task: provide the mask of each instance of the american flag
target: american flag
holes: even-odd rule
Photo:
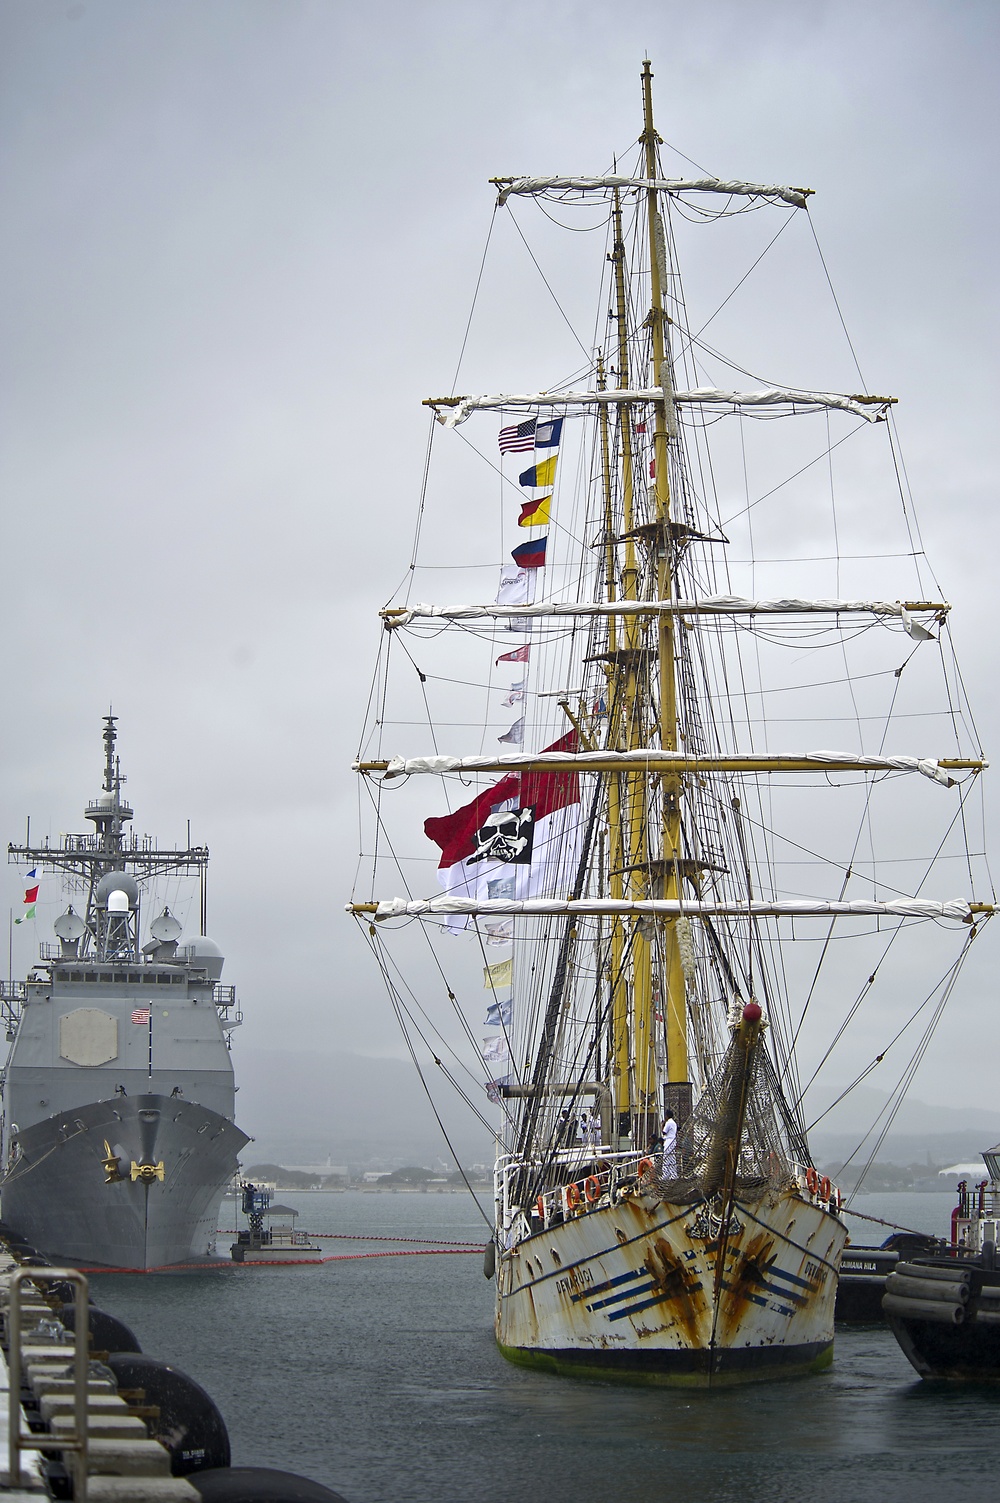
[[[533,449],[536,424],[536,419],[532,418],[524,421],[519,424],[506,427],[500,430],[498,438],[499,447],[501,452],[525,452]]]
[[[150,1007],[133,1009],[131,1020],[133,1024],[148,1024],[150,1020]]]

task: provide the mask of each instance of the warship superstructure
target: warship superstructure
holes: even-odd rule
[[[105,767],[102,793],[85,808],[93,833],[63,835],[55,842],[10,844],[9,861],[27,864],[37,880],[56,874],[80,908],[70,903],[55,921],[56,945],[45,943],[26,981],[3,983],[2,997],[10,1049],[4,1073],[0,1211],[6,1223],[47,1256],[79,1265],[150,1270],[212,1258],[220,1201],[248,1136],[234,1124],[235,1088],[228,1034],[241,1021],[234,987],[220,984],[224,956],[205,932],[206,846],[164,849],[128,829],[134,813],[122,796],[123,777],[116,751],[116,716],[105,716]],[[199,935],[182,944],[182,925],[156,894],[166,876],[198,879],[201,894]]]

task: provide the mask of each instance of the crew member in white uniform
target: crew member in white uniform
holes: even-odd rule
[[[662,1128],[662,1145],[663,1149],[662,1164],[662,1175],[664,1179],[676,1178],[677,1174],[676,1146],[677,1130],[677,1124],[671,1111],[665,1110]]]

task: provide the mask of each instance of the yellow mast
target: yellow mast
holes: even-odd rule
[[[672,589],[668,439],[676,429],[676,417],[671,396],[673,386],[667,362],[662,277],[666,265],[664,226],[659,213],[657,189],[647,189],[647,204],[651,289],[650,319],[653,357],[652,385],[665,389],[664,398],[654,404],[654,490],[657,531],[657,592],[660,599],[670,599]],[[668,1081],[672,1084],[688,1081],[687,1016],[685,981],[677,938],[676,920],[669,920],[665,928],[664,985]],[[658,626],[660,742],[663,749],[676,750],[679,744],[676,684],[674,622],[671,616],[660,616]],[[681,897],[680,776],[666,776],[660,781],[663,806],[662,845],[663,897]],[[651,63],[647,58],[643,65],[644,128],[642,137],[647,179],[657,178],[657,134],[653,124]]]
[[[626,1114],[639,1113],[634,1125],[636,1145],[645,1147],[654,1123],[648,1119],[654,1059],[652,1021],[652,953],[648,937],[635,924],[631,940],[631,1072],[627,1054],[619,1058],[617,1068],[619,1131],[627,1125],[621,1120]],[[620,704],[620,717],[615,728],[617,744],[631,750],[646,744],[643,685],[646,626],[631,616],[625,618],[622,634],[623,645],[608,655],[614,702]],[[621,775],[617,795],[621,833],[619,844],[626,859],[625,873],[627,894],[637,899],[646,897],[649,867],[647,781],[644,771]],[[622,599],[638,600],[639,572],[635,534],[634,472],[630,407],[626,403],[618,407],[622,468],[622,514],[625,554],[622,572]],[[618,340],[618,382],[623,390],[629,387],[628,310],[620,196],[615,188],[613,203],[613,252]],[[629,1043],[627,1020],[614,1016],[616,1046]],[[627,1017],[628,999],[623,986],[620,1006]]]
[[[612,920],[610,943],[611,982],[612,986],[609,1061],[613,1123],[602,1123],[602,1141],[617,1140],[621,1115],[630,1111],[631,1095],[630,1068],[630,1021],[624,964],[626,951],[624,924],[619,917]],[[600,425],[604,502],[606,596],[609,602],[617,598],[615,534],[609,424],[607,404],[601,404]],[[619,901],[625,897],[624,870],[626,864],[620,779],[613,775],[608,779],[609,895]],[[618,679],[614,669],[618,644],[618,623],[613,617],[609,620],[607,677],[608,745],[620,745],[622,705],[612,691]],[[598,357],[598,389],[605,389],[606,377],[603,357]]]

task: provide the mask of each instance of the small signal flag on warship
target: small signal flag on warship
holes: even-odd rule
[[[24,910],[19,917],[14,920],[16,925],[35,917],[37,899],[40,885],[37,879],[37,868],[33,868],[25,876],[26,885],[23,900]]]
[[[132,1023],[146,1025],[150,1020],[151,1010],[148,1006],[144,1008],[137,1008],[132,1011],[131,1018]]]

